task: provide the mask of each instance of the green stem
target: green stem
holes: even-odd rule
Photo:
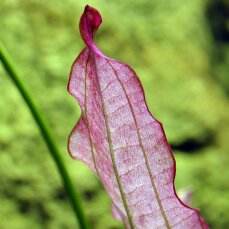
[[[64,163],[58,147],[55,141],[52,133],[48,126],[44,117],[35,104],[31,94],[30,94],[20,78],[17,70],[13,63],[13,62],[7,51],[2,43],[0,41],[0,58],[6,70],[17,88],[21,94],[25,102],[28,106],[31,112],[33,117],[39,128],[42,136],[47,146],[52,157],[55,162],[62,179],[62,181],[74,210],[75,215],[78,220],[79,224],[82,229],[86,229],[89,228],[86,218],[84,214],[79,195],[74,188],[74,187]]]

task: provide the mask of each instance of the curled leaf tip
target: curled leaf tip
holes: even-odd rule
[[[99,12],[94,8],[88,5],[85,8],[83,15],[81,16],[80,23],[80,29],[81,35],[84,41],[87,46],[93,49],[93,48],[95,49],[93,41],[93,38],[99,26],[102,22],[102,18]]]

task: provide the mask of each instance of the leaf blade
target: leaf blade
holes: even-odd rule
[[[180,201],[176,194],[174,186],[175,168],[175,161],[167,141],[165,135],[162,125],[151,114],[146,104],[144,91],[140,82],[136,74],[129,66],[125,64],[107,57],[95,46],[93,39],[95,33],[102,21],[101,17],[98,11],[91,7],[87,6],[81,18],[80,25],[81,35],[87,46],[82,55],[82,64],[80,58],[73,64],[68,87],[70,92],[76,99],[80,105],[82,110],[82,115],[86,121],[91,144],[95,149],[93,158],[93,162],[98,175],[111,198],[115,207],[116,216],[121,217],[128,228],[208,228],[207,224],[203,221],[199,214],[196,210],[189,208]],[[85,155],[85,150],[80,153]],[[69,140],[74,139],[74,136]],[[81,155],[81,158],[86,157]]]

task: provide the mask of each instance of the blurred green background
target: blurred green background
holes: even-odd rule
[[[144,86],[148,104],[155,117],[163,123],[168,140],[172,147],[177,161],[176,189],[188,188],[193,190],[192,206],[199,209],[211,228],[224,229],[229,228],[229,172],[228,168],[229,160],[228,152],[229,148],[229,108],[228,104],[229,88],[229,35],[228,2],[224,0],[163,1],[159,0],[112,1],[108,0],[81,1],[73,0],[60,1],[48,0],[0,0],[0,29],[1,39],[10,52],[22,74],[24,81],[32,92],[39,106],[49,121],[76,186],[84,200],[84,206],[93,229],[114,229],[123,228],[122,224],[113,219],[110,209],[110,200],[101,185],[89,169],[80,162],[74,161],[69,157],[66,147],[68,135],[79,117],[80,110],[74,99],[65,91],[71,64],[84,46],[79,34],[78,23],[86,3],[98,8],[103,17],[103,23],[97,35],[97,44],[106,55],[127,63],[135,69]],[[7,229],[53,229],[60,228],[67,229],[78,228],[70,205],[55,166],[32,118],[20,95],[1,65],[0,70],[0,215],[0,229]]]

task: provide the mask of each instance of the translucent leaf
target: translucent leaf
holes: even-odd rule
[[[93,38],[102,20],[98,11],[87,5],[80,21],[80,31],[86,46],[72,66],[68,88],[69,92],[75,97],[82,110],[82,116],[73,130],[69,140],[69,150],[72,156],[85,162],[98,176],[113,201],[112,211],[115,217],[123,220],[127,228],[140,228],[144,229],[163,228],[189,229],[208,228],[197,210],[188,207],[179,200],[174,189],[175,161],[165,136],[162,126],[150,113],[146,104],[143,88],[136,74],[128,65],[107,57],[96,47]]]

